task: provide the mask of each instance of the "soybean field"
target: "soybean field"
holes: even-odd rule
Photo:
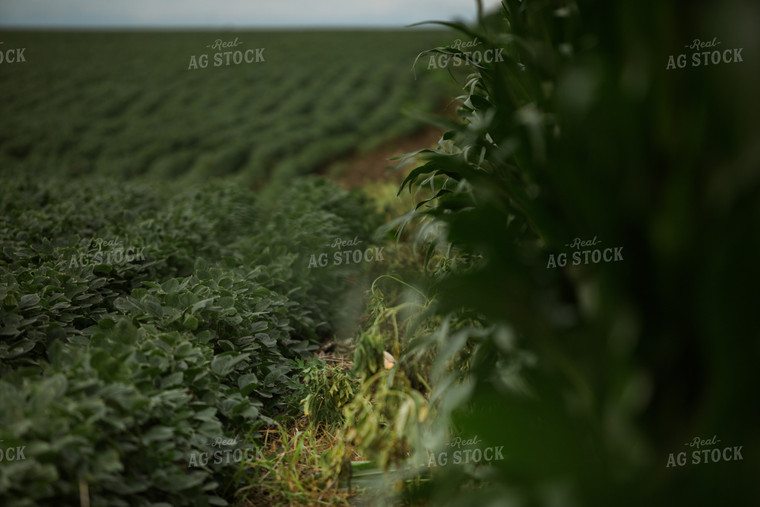
[[[443,99],[443,90],[435,84],[445,72],[428,72],[422,67],[415,72],[411,69],[417,54],[446,42],[446,31],[398,31],[162,32],[3,32],[4,47],[24,47],[23,63],[0,66],[0,85],[2,92],[0,136],[0,166],[3,173],[29,172],[62,176],[99,175],[124,179],[145,175],[162,179],[203,181],[211,177],[234,176],[246,184],[259,184],[274,177],[285,179],[317,170],[348,154],[361,152],[420,128],[421,123],[405,115],[401,111],[425,111]]]
[[[317,349],[354,339],[366,309],[366,289],[387,266],[394,247],[375,230],[383,223],[398,185],[349,192],[313,173],[330,173],[330,167],[361,170],[344,160],[371,154],[380,146],[425,127],[404,112],[436,110],[446,94],[444,75],[412,70],[418,53],[444,43],[449,31],[163,32],[22,31],[1,33],[2,49],[21,56],[0,66],[0,337],[1,441],[21,450],[0,466],[0,496],[4,505],[89,502],[93,505],[147,505],[163,499],[175,505],[236,503],[268,506],[290,501],[280,480],[246,491],[277,458],[266,436],[280,428],[285,439],[296,430],[291,420],[303,418],[304,372],[326,363],[316,357]],[[208,463],[218,441],[239,443],[224,463]],[[345,501],[348,489],[337,486],[325,501]],[[258,471],[241,482],[234,477],[240,465]],[[303,496],[298,502],[311,504],[317,494]],[[233,459],[244,445],[246,461]],[[343,374],[348,391],[356,381]]]

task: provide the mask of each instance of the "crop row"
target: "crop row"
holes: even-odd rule
[[[416,54],[439,43],[445,32],[348,32],[138,33],[38,33],[16,32],[2,35],[7,44],[27,46],[27,62],[22,66],[0,68],[0,110],[5,120],[0,128],[0,172],[51,172],[61,175],[95,174],[128,178],[147,173],[163,178],[198,177],[237,174],[249,180],[264,180],[280,167],[293,166],[298,173],[309,173],[330,159],[389,135],[414,129],[416,124],[400,115],[402,107],[428,108],[440,95],[427,75],[416,79],[410,68]],[[190,57],[215,52],[207,47],[217,40],[238,40],[241,49],[263,48],[264,61],[250,64],[188,69]]]
[[[348,280],[363,269],[357,265],[308,269],[308,257],[339,237],[355,237],[369,245],[374,220],[361,199],[321,180],[299,179],[273,206],[232,182],[218,182],[177,192],[167,185],[128,183],[92,178],[44,182],[15,177],[7,180],[0,202],[0,393],[4,403],[0,419],[0,440],[6,445],[24,449],[24,459],[4,462],[0,468],[0,502],[7,506],[50,502],[75,503],[82,483],[88,485],[91,502],[100,505],[142,505],[161,500],[180,505],[217,502],[235,467],[191,466],[193,457],[209,452],[217,439],[236,439],[256,445],[257,437],[249,434],[298,403],[291,402],[293,359],[305,357],[339,320]]]

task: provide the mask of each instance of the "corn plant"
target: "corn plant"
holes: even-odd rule
[[[704,481],[705,472],[689,471],[681,478],[666,473],[666,452],[710,427],[721,427],[735,438],[753,440],[758,434],[738,392],[751,396],[742,386],[752,368],[746,359],[716,343],[735,342],[715,326],[718,321],[745,336],[753,327],[749,313],[730,308],[713,296],[712,282],[740,298],[749,297],[739,280],[752,269],[744,248],[758,252],[756,240],[746,247],[733,227],[752,229],[758,207],[740,204],[757,197],[757,184],[725,198],[719,211],[707,181],[738,181],[740,171],[756,174],[746,155],[756,123],[739,107],[720,99],[727,93],[717,70],[700,75],[671,73],[660,59],[661,49],[704,29],[693,16],[673,31],[675,7],[662,5],[651,10],[587,1],[504,1],[497,16],[480,19],[477,27],[442,22],[504,57],[504,62],[473,64],[463,79],[458,121],[437,120],[448,129],[436,148],[421,150],[426,162],[410,171],[400,190],[430,191],[407,220],[422,220],[431,236],[418,235],[418,242],[450,262],[437,263],[426,295],[433,301],[432,312],[443,320],[430,344],[446,344],[455,353],[473,347],[468,370],[457,376],[445,375],[434,382],[432,399],[447,400],[450,410],[438,410],[440,426],[480,438],[486,446],[505,445],[510,457],[497,463],[435,470],[431,485],[409,500],[454,505],[508,501],[529,505],[549,505],[551,497],[582,505],[667,504],[730,497],[739,504],[755,490],[744,468],[716,471],[714,480]],[[617,264],[579,263],[555,270],[547,259],[577,238],[598,238],[628,254]],[[465,51],[452,45],[423,53],[418,62],[433,54],[467,59]],[[451,333],[445,325],[464,317],[478,324]],[[723,71],[748,79],[757,75],[754,69],[735,67]],[[735,169],[727,176],[716,169],[727,165]],[[723,381],[704,376],[721,370]],[[750,44],[746,31],[735,42]],[[705,119],[713,116],[722,120],[721,127]],[[732,132],[729,145],[720,128]],[[675,124],[684,135],[671,135]],[[709,235],[697,228],[708,223]],[[717,237],[727,242],[716,249]],[[652,207],[640,204],[654,198]],[[732,413],[729,422],[719,414]]]

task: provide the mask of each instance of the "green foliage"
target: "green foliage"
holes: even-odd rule
[[[269,187],[259,194],[260,212],[265,219],[250,235],[240,236],[235,245],[242,254],[239,261],[268,267],[259,271],[272,287],[310,310],[298,331],[306,335],[316,334],[321,337],[328,336],[331,330],[327,322],[335,324],[348,321],[352,325],[359,316],[352,314],[348,298],[354,297],[352,292],[346,293],[347,288],[358,284],[370,266],[349,265],[309,268],[310,256],[325,253],[332,255],[333,251],[328,245],[338,239],[358,239],[362,245],[371,245],[375,240],[373,232],[381,221],[367,200],[357,191],[347,192],[324,180],[315,178],[295,178],[284,188]]]
[[[219,484],[210,470],[188,470],[188,457],[191,452],[201,450],[201,443],[222,435],[224,428],[217,410],[218,390],[225,387],[223,376],[212,372],[213,350],[204,338],[177,332],[149,334],[145,329],[138,330],[125,320],[92,335],[89,346],[54,342],[48,350],[49,361],[41,375],[25,375],[23,371],[6,374],[0,383],[5,409],[2,413],[1,433],[3,442],[17,442],[26,446],[26,459],[2,464],[0,482],[5,505],[29,505],[52,501],[72,503],[78,500],[80,480],[89,485],[90,502],[100,505],[149,505],[162,499],[177,505],[208,505],[225,503],[215,495]]]
[[[370,376],[383,369],[383,353],[385,349],[383,337],[380,334],[371,332],[362,332],[358,337],[353,359],[354,365],[354,370],[359,376],[366,377]]]
[[[746,407],[754,367],[739,336],[753,335],[755,313],[744,303],[730,308],[721,298],[744,302],[754,298],[741,281],[751,274],[760,244],[744,235],[757,227],[758,177],[751,153],[756,131],[756,104],[748,87],[726,88],[726,74],[743,83],[757,77],[756,67],[738,66],[679,73],[667,72],[664,57],[701,33],[722,29],[733,34],[732,24],[704,24],[716,14],[706,5],[683,26],[678,7],[661,5],[651,9],[594,2],[503,1],[499,24],[491,19],[475,28],[449,23],[465,36],[483,42],[479,49],[502,49],[506,61],[477,67],[464,80],[458,122],[440,120],[448,129],[436,149],[422,150],[426,163],[410,171],[400,190],[428,191],[407,219],[420,221],[418,240],[435,260],[427,293],[441,322],[429,345],[446,348],[434,367],[432,399],[439,401],[435,448],[457,434],[480,437],[484,447],[504,445],[511,458],[493,465],[435,470],[430,483],[409,500],[449,505],[487,504],[508,499],[524,505],[550,505],[553,497],[564,503],[583,505],[626,505],[722,502],[745,504],[757,491],[751,478],[758,468],[741,462],[734,467],[669,471],[665,459],[695,435],[720,433],[733,441],[757,441],[757,417]],[[548,269],[546,259],[576,238],[596,238],[624,250],[624,262]],[[468,371],[447,373],[446,361],[466,352],[471,357]],[[753,44],[747,30],[735,34],[737,46]],[[440,47],[433,53],[462,54],[456,47]],[[735,190],[720,194],[712,185],[718,181]],[[732,13],[757,13],[734,2]]]
[[[443,31],[237,31],[233,32],[63,32],[5,31],[0,38],[9,47],[36,48],[28,66],[0,67],[3,96],[0,108],[0,175],[27,173],[73,177],[94,175],[128,179],[144,176],[182,184],[205,183],[211,178],[225,176],[260,185],[272,179],[284,181],[325,168],[337,158],[413,131],[419,124],[399,114],[402,109],[434,106],[443,94],[428,75],[415,79],[408,66],[420,49],[436,46],[447,33]],[[214,51],[207,48],[216,40],[231,41],[238,38],[242,49],[263,48],[264,63],[214,66]],[[209,67],[188,71],[190,57],[208,53]]]
[[[419,345],[419,338],[432,329],[430,322],[422,321],[429,302],[420,297],[421,293],[394,276],[384,275],[374,281],[370,290],[371,297],[368,306],[369,320],[358,337],[354,353],[354,371],[360,382],[355,394],[343,410],[344,422],[337,437],[341,444],[333,447],[327,456],[332,472],[342,476],[347,487],[356,486],[362,490],[361,501],[373,504],[391,499],[388,495],[389,488],[395,492],[395,482],[411,475],[407,473],[387,473],[405,462],[420,441],[426,438],[423,434],[429,419],[435,416],[428,398],[427,374],[436,350]],[[394,364],[386,359],[387,350],[392,350],[398,359]],[[416,297],[412,297],[399,287],[412,290]],[[357,462],[354,458],[357,454],[368,461]]]
[[[353,447],[384,469],[403,460],[409,454],[412,443],[421,440],[420,424],[428,415],[428,402],[420,392],[412,389],[408,379],[399,370],[381,370],[372,376],[364,380],[354,398],[344,409],[346,423],[343,429],[342,437],[348,445]]]
[[[375,221],[366,204],[358,197],[317,179],[296,181],[278,203],[265,202],[230,181],[173,194],[164,186],[116,185],[104,180],[41,183],[12,178],[0,201],[4,226],[0,234],[0,298],[3,410],[0,437],[4,444],[26,446],[26,459],[0,466],[0,496],[7,505],[76,501],[83,486],[97,505],[144,505],[162,501],[177,505],[222,504],[235,467],[189,466],[191,454],[205,452],[209,442],[221,437],[247,434],[286,410],[292,392],[293,359],[307,357],[322,337],[331,335],[341,296],[362,266],[336,266],[318,270],[308,269],[308,254],[339,236],[371,240],[367,229]],[[330,393],[342,405],[350,391],[350,380],[344,376],[341,391]],[[135,246],[145,254],[128,260],[113,253]]]
[[[226,379],[228,385],[219,389],[217,405],[221,412],[237,426],[256,418],[259,412],[257,406],[272,398],[280,405],[279,397],[288,392],[283,379],[290,370],[286,356],[305,355],[309,349],[308,342],[291,338],[290,310],[287,299],[259,285],[251,278],[243,278],[233,271],[222,269],[204,269],[200,262],[195,274],[182,280],[169,279],[161,285],[146,281],[147,289],[135,289],[130,296],[117,299],[113,305],[134,322],[140,322],[143,326],[161,330],[191,330],[195,336],[203,336],[204,341],[213,344],[215,356],[209,366],[212,372]],[[270,406],[268,412],[275,408]]]
[[[303,409],[304,415],[317,427],[321,424],[325,424],[330,428],[343,422],[342,408],[353,399],[357,386],[357,381],[340,365],[331,366],[325,361],[316,357],[305,360],[297,360],[296,369],[300,383],[296,391],[295,395]]]
[[[236,497],[241,500],[241,504],[265,507],[272,505],[348,505],[348,491],[339,489],[337,477],[324,457],[326,448],[342,444],[327,432],[317,432],[311,424],[305,429],[293,429],[278,424],[267,430],[264,450],[250,464],[250,472],[244,479],[244,483],[237,489]]]

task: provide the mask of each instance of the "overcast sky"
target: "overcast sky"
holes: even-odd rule
[[[51,27],[125,27],[143,26],[158,27],[192,26],[203,27],[269,27],[302,26],[401,26],[427,20],[475,19],[476,0],[206,0],[0,0],[0,26]],[[484,0],[484,7],[488,10],[500,4],[499,0]]]

